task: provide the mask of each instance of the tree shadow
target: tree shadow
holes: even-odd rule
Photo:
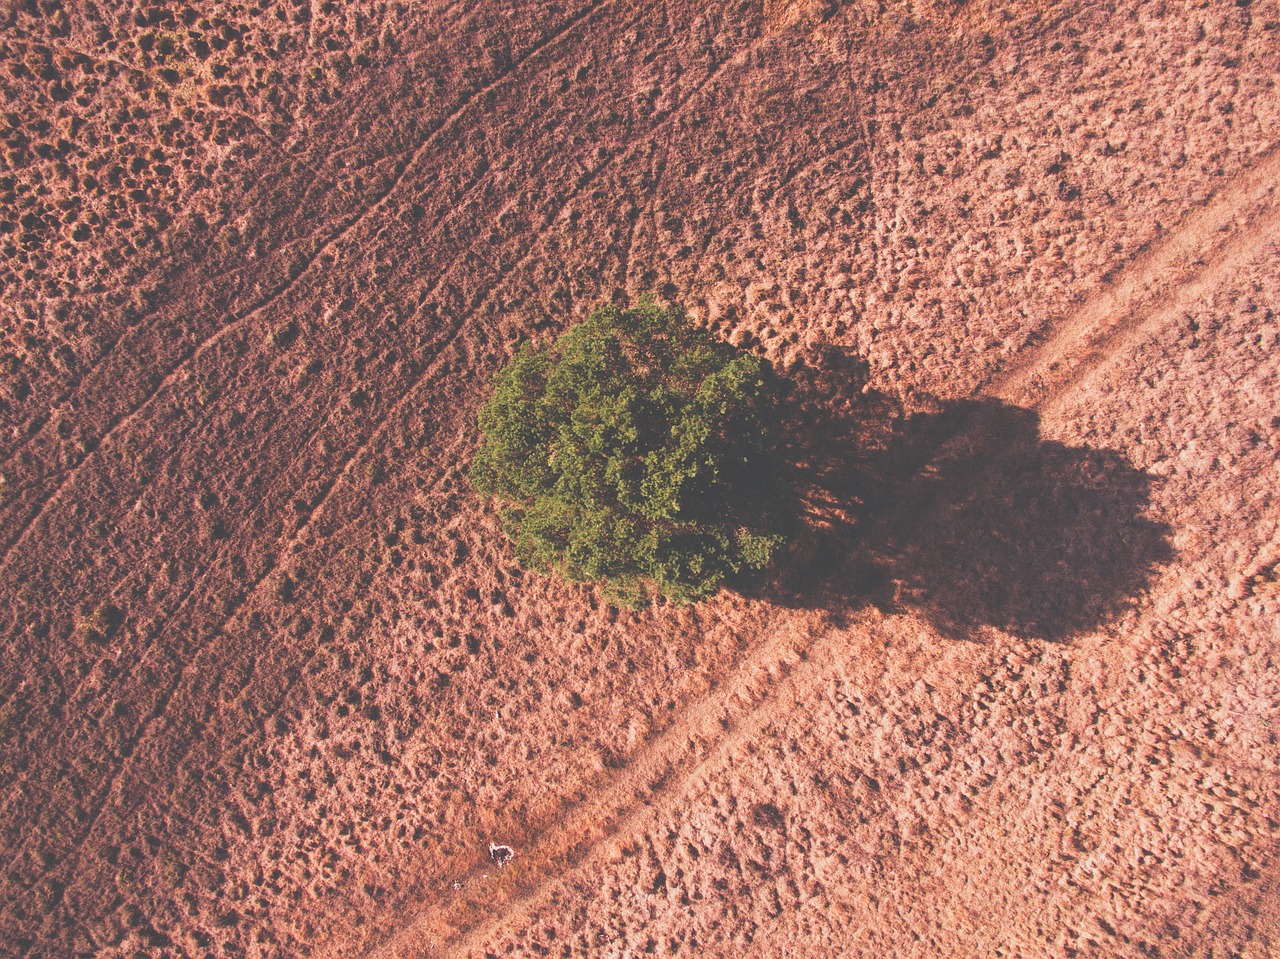
[[[985,625],[1025,638],[1064,641],[1105,624],[1144,588],[1158,565],[1173,558],[1169,526],[1146,516],[1155,479],[1114,451],[1070,446],[1041,437],[1038,413],[997,401],[919,402],[920,411],[908,412],[892,398],[868,389],[865,363],[851,355],[831,348],[792,374],[788,410],[789,455],[796,468],[801,504],[796,543],[761,589],[770,599],[791,605],[837,610],[870,602],[887,609],[913,608],[925,615],[944,636],[973,639]]]

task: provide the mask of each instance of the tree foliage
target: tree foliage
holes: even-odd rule
[[[476,490],[501,500],[504,525],[521,563],[577,581],[603,581],[610,597],[636,604],[654,589],[676,602],[689,603],[710,594],[728,577],[745,569],[763,569],[782,542],[783,472],[777,454],[778,382],[768,361],[721,342],[687,322],[684,311],[645,299],[628,310],[605,306],[549,344],[522,346],[493,382],[493,395],[478,414],[482,441],[469,473]]]

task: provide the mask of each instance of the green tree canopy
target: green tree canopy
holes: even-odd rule
[[[723,343],[688,323],[683,310],[645,299],[627,310],[605,306],[549,344],[522,346],[493,382],[493,395],[478,414],[482,442],[469,472],[476,490],[501,500],[504,528],[523,564],[577,581],[601,581],[612,598],[636,604],[654,589],[678,603],[690,603],[713,592],[726,578],[744,569],[762,569],[782,542],[783,469],[778,454],[778,382],[768,361]]]

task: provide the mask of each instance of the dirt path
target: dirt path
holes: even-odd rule
[[[695,783],[730,765],[739,746],[806,701],[827,677],[838,651],[854,645],[873,646],[896,628],[874,610],[865,610],[851,629],[832,629],[812,614],[776,617],[767,637],[707,698],[686,708],[659,737],[552,832],[517,844],[519,859],[505,872],[461,877],[461,892],[441,891],[440,900],[412,917],[395,937],[367,954],[373,959],[430,955],[463,956],[484,944],[502,928],[525,921],[569,875],[605,861],[648,825],[669,816]],[[1071,395],[1108,357],[1118,355],[1250,261],[1266,241],[1280,237],[1280,151],[1273,150],[1257,165],[1236,178],[1203,207],[1133,261],[1117,282],[1094,296],[1052,331],[1052,335],[986,384],[978,394],[1047,411]]]
[[[1280,149],[1273,147],[1256,165],[1225,186],[1207,204],[1145,250],[1122,273],[1052,331],[1048,339],[1029,350],[981,391],[1016,405],[1051,406],[1056,396],[1112,354],[1123,351],[1128,345],[1196,299],[1257,254],[1260,245],[1280,236]]]
[[[457,878],[464,889],[442,903],[417,915],[393,939],[368,954],[376,958],[418,955],[447,941],[451,949],[465,952],[465,944],[480,939],[536,901],[546,886],[565,873],[597,860],[647,821],[661,802],[681,795],[707,762],[756,728],[760,710],[796,684],[787,677],[810,680],[813,672],[800,665],[822,655],[820,647],[832,642],[833,633],[809,622],[780,622],[778,616],[768,634],[708,698],[690,705],[634,760],[613,775],[560,826],[519,849],[518,858],[504,874],[478,873]],[[467,919],[490,907],[495,890],[508,904],[501,917],[471,929]]]

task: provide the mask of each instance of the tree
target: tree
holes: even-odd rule
[[[609,597],[637,606],[654,590],[679,603],[691,603],[713,592],[729,577],[746,569],[762,570],[784,541],[785,474],[778,450],[778,381],[768,361],[725,344],[690,324],[680,307],[663,308],[647,297],[631,308],[604,307],[551,343],[522,345],[493,382],[493,395],[479,413],[481,443],[469,473],[475,489],[500,501],[504,528],[523,564],[577,581],[601,581]]]

